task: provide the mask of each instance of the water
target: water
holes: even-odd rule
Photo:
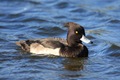
[[[120,24],[120,0],[84,0],[83,1],[77,0],[67,0],[69,1],[61,0],[0,0],[0,80],[56,80],[119,80],[120,78]],[[54,37],[59,37],[66,38],[66,34],[67,30],[68,29],[64,28],[62,24],[66,22],[75,22],[80,24],[84,26],[85,28],[87,37],[93,41],[95,43],[92,45],[88,44],[84,44],[88,47],[89,51],[89,56],[87,59],[71,58],[54,57],[46,56],[37,56],[29,54],[23,51],[17,46],[15,44],[16,41],[21,40],[37,38]]]

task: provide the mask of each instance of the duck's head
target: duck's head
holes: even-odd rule
[[[91,41],[85,37],[85,32],[84,28],[80,25],[76,23],[72,22],[68,22],[63,25],[68,28],[67,39],[68,45],[70,46],[74,46],[78,45],[78,44],[83,42],[88,43],[92,43],[92,41]]]

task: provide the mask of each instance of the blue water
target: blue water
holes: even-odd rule
[[[66,0],[68,1],[62,0],[0,0],[0,80],[56,80],[120,80],[120,0],[81,0],[83,1],[77,0]],[[92,40],[95,44],[84,44],[88,47],[89,51],[89,57],[86,59],[82,58],[68,58],[45,56],[38,56],[27,53],[23,51],[17,46],[15,44],[16,41],[21,40],[38,38],[53,37],[59,37],[66,38],[67,29],[62,26],[66,22],[75,22],[82,25],[85,28],[87,37]]]

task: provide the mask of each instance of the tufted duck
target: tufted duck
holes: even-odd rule
[[[25,40],[16,42],[17,45],[19,46],[25,51],[36,54],[51,55],[53,55],[65,57],[88,57],[88,50],[86,46],[82,44],[82,42],[89,43],[93,43],[90,40],[85,37],[85,33],[84,28],[80,25],[76,23],[72,22],[68,22],[63,25],[68,28],[67,39],[67,40],[60,38],[44,38],[32,40]]]

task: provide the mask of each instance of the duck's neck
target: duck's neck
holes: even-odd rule
[[[79,42],[74,40],[67,40],[68,46],[71,47],[75,47],[79,45],[79,44],[83,44],[82,43],[80,40]]]

